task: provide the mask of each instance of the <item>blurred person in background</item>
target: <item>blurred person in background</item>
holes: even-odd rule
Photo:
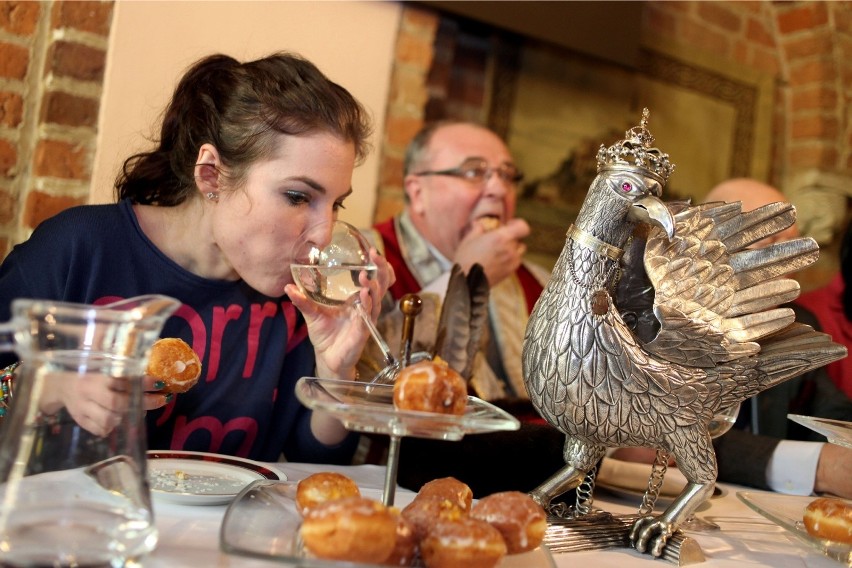
[[[471,393],[502,406],[523,422],[520,431],[467,436],[458,443],[407,438],[402,441],[399,476],[400,484],[415,490],[427,480],[451,475],[469,484],[477,497],[502,490],[531,490],[565,463],[562,458],[563,435],[536,415],[523,384],[521,357],[524,335],[530,313],[551,273],[523,259],[526,248],[522,240],[531,232],[526,221],[515,216],[518,185],[523,177],[503,139],[483,125],[461,121],[442,121],[427,125],[409,142],[404,163],[405,208],[399,215],[375,225],[371,234],[378,250],[383,253],[394,269],[397,281],[390,288],[378,323],[390,345],[400,344],[398,300],[407,293],[418,293],[423,300],[423,310],[416,320],[413,351],[432,349],[439,315],[453,263],[459,265],[466,274],[475,263],[483,268],[489,287],[488,325],[471,376]],[[381,461],[375,439],[367,437],[362,447],[365,462]]]
[[[522,177],[507,146],[499,136],[486,127],[470,122],[443,121],[428,125],[415,135],[407,148],[404,165],[405,208],[401,213],[374,226],[373,239],[394,268],[397,279],[390,291],[382,317],[392,314],[399,299],[407,293],[418,293],[432,303],[424,314],[434,314],[443,299],[453,264],[458,264],[466,274],[474,264],[482,265],[490,287],[489,326],[482,359],[477,364],[472,385],[476,394],[486,400],[527,399],[522,376],[520,355],[528,316],[550,275],[545,269],[523,260],[526,247],[522,240],[531,233],[527,222],[515,216],[518,185]],[[434,336],[434,320],[428,320],[426,316],[415,331],[421,336]]]
[[[794,303],[807,309],[814,315],[823,331],[830,334],[836,342],[844,344],[852,352],[852,288],[848,285],[852,278],[852,223],[848,223],[841,240],[839,253],[840,269],[838,273],[826,286],[804,293]],[[844,392],[847,397],[852,397],[852,358],[848,357],[826,365],[826,372],[837,387]]]

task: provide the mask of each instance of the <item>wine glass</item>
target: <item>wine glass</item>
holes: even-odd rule
[[[370,246],[366,238],[358,229],[346,222],[338,220],[331,223],[322,223],[306,229],[296,241],[291,268],[295,283],[306,296],[317,303],[330,306],[350,306],[360,315],[373,338],[381,349],[385,362],[385,367],[379,374],[390,373],[389,369],[399,368],[399,364],[360,301],[359,292],[363,288],[362,279],[370,280],[376,277],[378,267],[369,259]]]

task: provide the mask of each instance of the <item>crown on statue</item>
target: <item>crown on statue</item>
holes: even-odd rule
[[[639,169],[644,173],[656,179],[664,185],[673,171],[675,166],[671,163],[667,154],[652,146],[655,140],[647,128],[647,124],[650,113],[648,109],[644,108],[639,126],[633,127],[626,131],[624,140],[620,140],[609,147],[602,144],[597,154],[597,171],[618,170],[630,170]]]

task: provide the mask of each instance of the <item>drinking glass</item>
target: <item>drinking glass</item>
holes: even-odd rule
[[[721,409],[714,415],[708,425],[708,431],[711,437],[715,439],[721,436],[730,430],[735,423],[740,409],[740,404],[737,404]]]
[[[399,368],[399,364],[360,301],[359,294],[362,287],[362,278],[370,280],[376,277],[377,267],[369,258],[370,245],[362,233],[355,227],[343,221],[337,220],[330,224],[326,223],[316,225],[306,230],[296,242],[291,268],[295,283],[308,298],[322,305],[335,306],[349,305],[361,316],[372,337],[381,349],[385,362],[385,368],[378,375],[388,374]]]

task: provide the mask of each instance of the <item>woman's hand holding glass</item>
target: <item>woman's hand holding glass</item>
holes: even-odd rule
[[[342,258],[347,249],[355,255],[355,259],[342,259],[336,268],[326,273],[316,268],[320,264],[315,252],[326,246],[332,234],[331,226],[311,227],[295,246],[293,271],[295,279],[301,279],[301,287],[294,284],[288,284],[285,291],[306,319],[309,335],[315,350],[318,376],[353,379],[355,367],[370,333],[369,327],[364,325],[366,319],[375,324],[381,311],[381,299],[396,279],[392,267],[376,250],[362,242],[356,248],[348,237],[354,235],[363,239],[356,229],[342,222],[334,222],[335,235],[346,233],[341,239],[339,253]],[[322,266],[334,265],[334,260],[326,265],[324,258]]]

